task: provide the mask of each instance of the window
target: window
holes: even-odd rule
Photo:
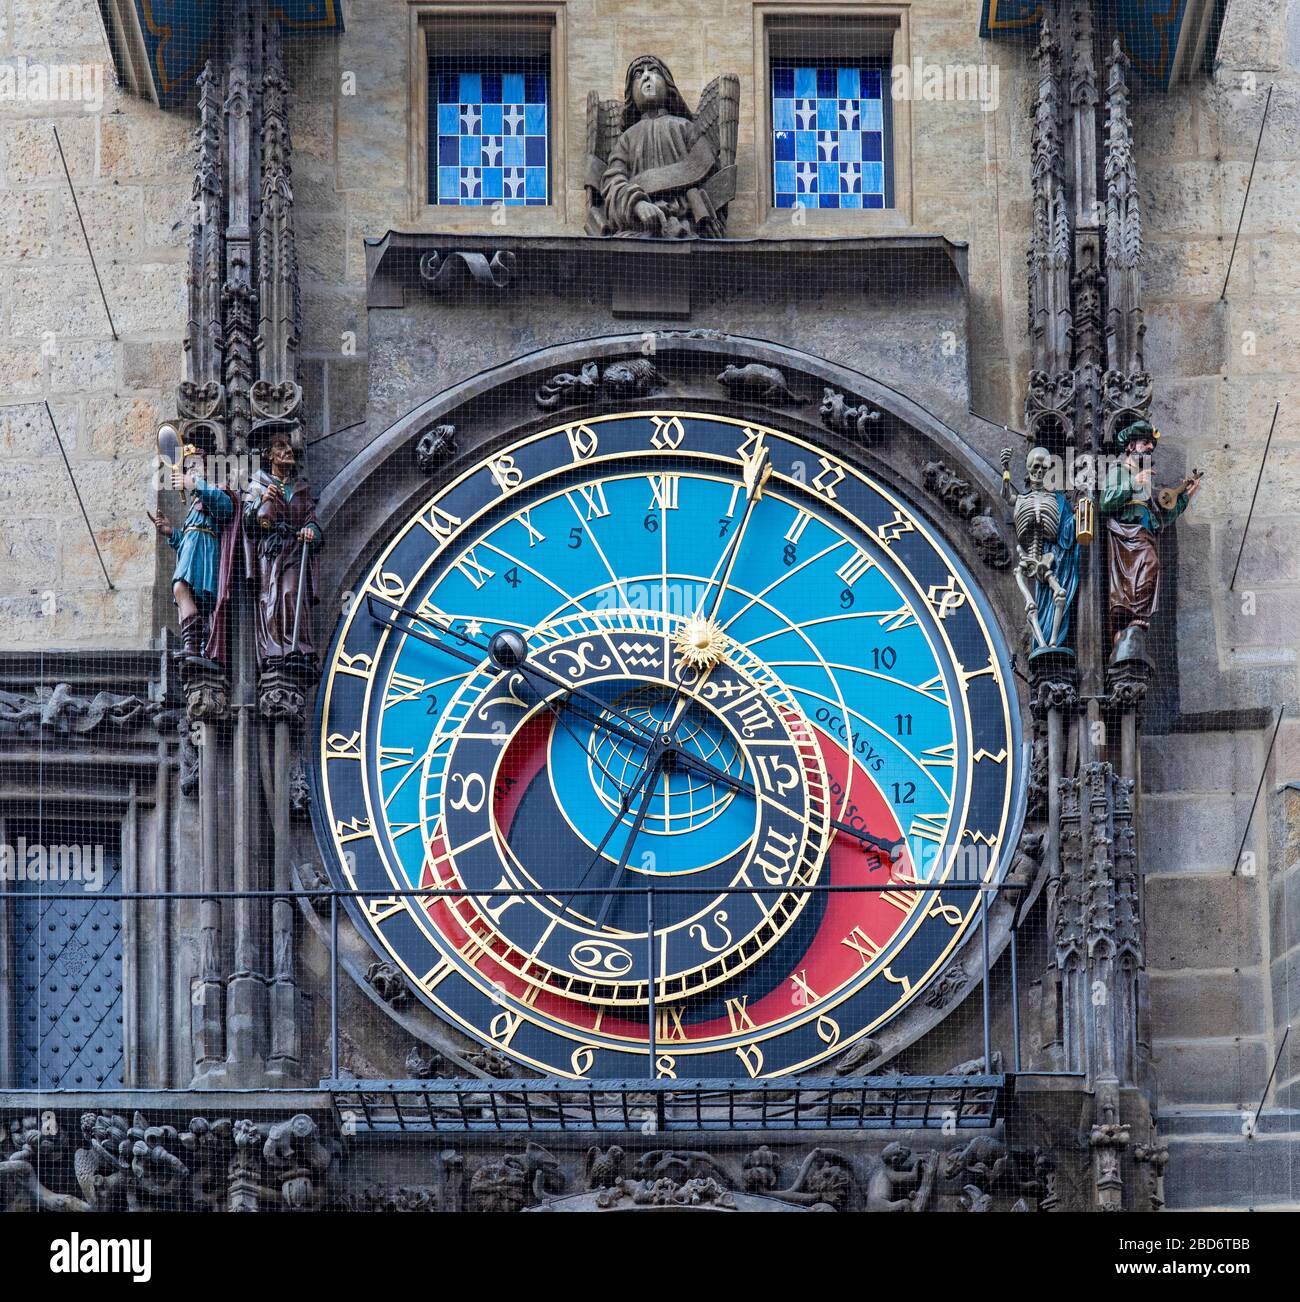
[[[771,68],[773,143],[773,192],[777,208],[880,208],[892,206],[889,182],[888,70],[878,63],[820,63],[774,60]]]
[[[429,61],[429,203],[441,205],[474,206],[545,206],[550,200],[549,58],[543,57],[431,57]]]
[[[767,116],[764,170],[771,209],[848,210],[835,229],[849,230],[864,210],[878,210],[882,224],[893,227],[910,221],[910,118],[907,102],[893,102],[892,68],[907,59],[907,15],[905,6],[873,5],[859,15],[847,15],[842,7],[817,9],[810,4],[777,3],[756,5],[755,19],[761,26],[760,72],[768,85],[760,99],[759,116]]]

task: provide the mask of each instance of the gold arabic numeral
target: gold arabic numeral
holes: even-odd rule
[[[502,493],[507,494],[520,487],[524,480],[524,473],[517,465],[513,456],[509,454],[504,454],[489,460],[488,467]]]
[[[887,966],[882,971],[880,975],[890,982],[902,986],[904,997],[910,995],[912,988],[912,983],[909,977],[905,973],[901,975],[896,975],[892,972],[892,968]]]
[[[369,837],[372,831],[370,819],[354,817],[346,820],[336,820],[334,827],[336,838],[342,843]]]
[[[676,1058],[669,1054],[661,1054],[656,1057],[655,1068],[657,1077],[676,1079]]]
[[[595,1046],[583,1045],[574,1049],[571,1056],[571,1066],[574,1076],[585,1077],[595,1063]]]
[[[836,486],[845,479],[846,473],[843,467],[830,458],[823,456],[819,458],[821,469],[811,482],[811,487],[829,500],[836,500]]]
[[[406,591],[406,582],[401,575],[394,572],[386,571],[377,574],[373,574],[368,581],[364,590],[386,600],[400,604]]]
[[[405,911],[405,903],[402,898],[390,897],[363,900],[363,906],[369,922],[374,926],[378,926],[391,917]]]
[[[525,1019],[523,1013],[515,1013],[508,1010],[502,1010],[491,1019],[488,1028],[489,1034],[494,1041],[504,1046],[508,1046]]]
[[[434,505],[430,505],[416,517],[417,522],[441,545],[446,543],[462,523],[462,519]]]
[[[564,431],[568,439],[573,459],[577,461],[586,460],[595,454],[598,449],[598,434],[588,426],[580,424],[566,427]]]
[[[751,1078],[757,1078],[762,1071],[764,1063],[764,1056],[762,1050],[756,1042],[749,1045],[737,1047],[735,1053],[744,1065]]]
[[[669,418],[651,416],[650,420],[656,428],[650,439],[651,445],[658,450],[675,450],[680,447],[684,439],[685,431],[680,419],[676,416]]]
[[[829,1047],[834,1047],[839,1044],[842,1032],[839,1023],[829,1015],[823,1014],[818,1016],[815,1027],[818,1037]]]
[[[962,914],[958,907],[950,903],[943,902],[937,893],[927,913],[927,917],[940,917],[952,927],[959,927],[962,921]]]

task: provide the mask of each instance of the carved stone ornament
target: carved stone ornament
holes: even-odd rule
[[[667,65],[653,54],[634,58],[627,69],[622,100],[604,100],[593,90],[587,102],[587,187],[590,203],[587,225],[588,234],[682,239],[723,237],[726,230],[727,207],[737,190],[735,162],[740,93],[739,77],[719,76],[706,85],[694,114],[688,108]]]
[[[987,512],[982,498],[970,483],[942,461],[932,460],[922,466],[922,483],[952,515],[965,522],[968,535],[982,560],[992,568],[1000,569],[1010,565],[1012,553],[997,524]]]
[[[452,458],[457,451],[456,428],[451,424],[439,424],[421,434],[414,445],[413,454],[417,468],[424,474],[431,474]]]
[[[535,401],[540,410],[550,411],[569,406],[589,406],[600,400],[615,401],[645,396],[659,390],[665,383],[663,376],[648,358],[636,357],[611,363],[602,369],[594,362],[586,363],[578,374],[560,372],[538,388]]]
[[[411,997],[411,991],[400,971],[388,962],[377,961],[370,964],[366,972],[366,981],[375,991],[384,1002],[394,1009],[401,1009],[409,1005]]]
[[[16,1118],[0,1125],[0,1211],[132,1211],[315,1210],[326,1204],[338,1155],[337,1143],[324,1139],[316,1121],[305,1113],[270,1122],[195,1117],[180,1129],[168,1124],[152,1124],[138,1111],[130,1121],[119,1115],[88,1112],[80,1116],[80,1146],[59,1129],[55,1113],[47,1112],[44,1117]]]
[[[717,376],[717,380],[732,399],[780,406],[801,404],[804,400],[795,396],[789,388],[783,372],[778,368],[758,363],[749,363],[742,365],[730,364]]]
[[[79,696],[70,684],[59,683],[51,687],[38,687],[30,697],[0,689],[0,732],[44,731],[82,735],[100,732],[131,733],[160,719],[164,712],[163,705],[136,696],[99,691],[93,697]]]
[[[853,404],[841,392],[825,387],[819,411],[820,418],[824,426],[833,432],[867,442],[875,442],[884,436],[880,427],[881,417],[880,412],[864,402]]]

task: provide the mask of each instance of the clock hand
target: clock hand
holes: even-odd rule
[[[665,748],[677,757],[677,761],[690,770],[746,795],[757,798],[758,794],[754,786],[683,750],[679,746],[673,745]],[[902,839],[892,842],[887,841],[861,829],[835,819],[828,819],[829,825],[853,836],[865,844],[870,843],[882,851],[891,852],[898,846],[905,843]],[[767,796],[768,801],[794,816],[794,811]]]
[[[713,618],[725,592],[754,508],[772,471],[766,447],[761,446],[753,458],[744,458],[743,482],[746,488],[746,504],[741,521],[724,555],[725,569],[721,560],[708,581],[705,592],[695,610],[691,621],[706,624]],[[667,720],[666,735],[672,736],[689,706],[689,701],[677,707],[687,687],[680,677],[665,715]],[[706,680],[710,671],[706,670],[693,686],[696,690]],[[723,573],[714,590],[715,579],[720,568]],[[706,599],[709,598],[707,612],[703,613]],[[690,695],[695,699],[694,689]]]
[[[647,767],[643,776],[647,779],[636,816],[627,836],[613,879],[608,889],[595,923],[595,930],[603,928],[614,898],[614,892],[620,884],[636,837],[644,821],[660,769],[664,748],[659,744],[653,760]]]
[[[406,636],[411,636],[476,667],[488,658],[499,671],[516,671],[533,676],[562,689],[567,696],[577,696],[589,701],[621,722],[628,731],[602,723],[609,730],[642,746],[659,734],[577,684],[570,684],[527,659],[527,645],[518,633],[498,633],[486,642],[455,631],[451,626],[427,615],[369,593],[368,606],[372,617]],[[403,627],[395,621],[400,616],[426,624],[449,636],[484,653],[477,657],[457,649],[417,628]]]
[[[624,794],[621,801],[619,812],[597,846],[593,857],[574,888],[569,892],[559,910],[559,916],[563,917],[599,861],[606,846],[626,815],[632,801],[651,777],[652,765],[647,763],[642,768],[635,781]]]

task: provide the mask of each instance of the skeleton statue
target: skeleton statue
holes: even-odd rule
[[[1044,447],[1033,447],[1026,456],[1026,485],[1018,490],[1013,484],[1010,471],[1012,452],[1008,447],[1001,450],[1003,498],[1011,505],[1017,545],[1016,581],[1025,600],[1027,630],[1031,656],[1047,650],[1066,650],[1071,608],[1078,588],[1078,545],[1073,510],[1064,492],[1050,490],[1044,485],[1053,457]]]

